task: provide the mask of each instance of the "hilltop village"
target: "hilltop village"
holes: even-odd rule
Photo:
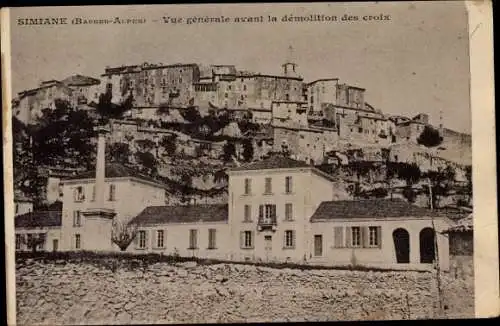
[[[441,233],[469,214],[471,210],[470,174],[471,158],[471,136],[445,128],[442,121],[432,126],[426,113],[417,113],[410,117],[386,114],[366,101],[364,88],[347,84],[337,78],[325,78],[307,82],[300,76],[297,64],[290,57],[282,64],[282,74],[275,75],[245,71],[231,65],[169,64],[158,63],[105,68],[98,78],[76,75],[60,80],[43,81],[37,88],[20,92],[13,102],[13,116],[23,131],[37,129],[63,105],[71,111],[80,111],[90,118],[94,132],[85,146],[92,154],[89,166],[84,167],[81,150],[77,148],[76,159],[56,160],[50,164],[37,166],[38,176],[43,175],[43,199],[46,208],[33,208],[33,197],[16,188],[16,250],[125,250],[168,253],[232,260],[271,260],[326,264],[349,264],[353,262],[381,266],[404,264],[415,267],[432,263],[436,258],[433,237],[438,236],[439,260],[447,269],[450,251],[448,237]],[[37,142],[30,138],[27,148]],[[429,187],[436,194],[429,197]]]

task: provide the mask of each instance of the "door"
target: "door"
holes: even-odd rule
[[[53,239],[53,251],[57,251],[58,249],[58,239]]]
[[[405,264],[410,262],[410,240],[408,231],[402,228],[397,228],[399,229],[394,230],[393,235],[394,246],[395,250],[397,263],[403,263]]]
[[[322,235],[315,235],[314,238],[314,256],[322,256]]]
[[[265,248],[266,260],[269,261],[272,253],[272,237],[271,235],[267,235],[264,237],[265,243]]]
[[[434,230],[428,227],[423,229],[422,229],[419,235],[420,249],[420,262],[423,263],[430,264],[434,262],[435,258],[435,247]]]

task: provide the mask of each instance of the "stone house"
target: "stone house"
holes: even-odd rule
[[[37,250],[44,251],[56,251],[60,249],[61,230],[62,220],[61,211],[41,211],[37,212],[30,212],[18,215],[15,218],[15,251],[23,251],[32,250],[27,246],[31,237],[43,238],[43,242],[37,247]]]
[[[448,237],[450,250],[450,272],[456,276],[465,277],[472,277],[474,273],[474,266],[473,262],[474,252],[473,221],[473,214],[471,213],[466,217],[461,219],[455,224],[442,232],[442,233]]]
[[[25,124],[29,124],[35,119],[41,116],[44,109],[54,109],[56,100],[63,100],[71,103],[72,97],[71,99],[72,90],[68,86],[61,82],[56,80],[42,81],[40,86],[36,88],[23,91],[18,94],[17,106],[13,108],[13,115]]]
[[[239,260],[285,261],[303,262],[305,257],[309,254],[307,250],[310,239],[309,235],[310,223],[307,221],[321,201],[334,199],[335,190],[328,175],[302,162],[283,157],[271,157],[265,160],[244,165],[229,171],[229,221],[231,228],[231,246],[234,250],[232,259]],[[317,189],[313,196],[309,189]]]
[[[434,244],[433,222],[438,232],[446,229],[450,222],[445,214],[409,204],[405,199],[368,199],[366,200],[334,201],[323,201],[311,217],[313,244],[310,250],[312,262],[330,265],[347,265],[359,263],[366,266],[383,267],[391,267],[395,265],[402,264],[416,268],[433,263],[437,255]],[[447,237],[437,232],[437,242],[440,266],[443,270],[447,270],[449,266],[449,249]]]
[[[146,208],[132,220],[131,224],[137,225],[138,233],[129,250],[136,252],[155,252],[172,255],[177,254],[184,257],[202,257],[216,259],[228,259],[232,248],[227,244],[230,244],[230,233],[227,215],[227,204],[216,204],[208,205],[203,204],[199,205],[151,206]]]
[[[20,215],[34,211],[33,210],[33,200],[32,200],[20,192],[16,191],[14,195],[15,213],[15,215]]]

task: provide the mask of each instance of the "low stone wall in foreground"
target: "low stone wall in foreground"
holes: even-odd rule
[[[26,259],[16,261],[17,321],[18,325],[39,324],[49,325],[66,324],[184,323],[229,322],[313,321],[369,319],[367,320],[436,318],[437,296],[435,274],[428,272],[372,271],[279,269],[259,266],[226,263],[207,265],[200,265],[195,262],[173,263],[161,262],[132,268],[128,265],[115,264],[110,267],[84,262],[75,263],[62,260],[40,260]],[[471,318],[474,312],[473,282],[471,278],[456,278],[449,273],[442,276],[447,318]]]

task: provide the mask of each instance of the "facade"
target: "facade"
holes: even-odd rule
[[[93,102],[97,103],[100,89],[100,81],[94,78],[80,75],[73,75],[61,81],[56,80],[42,81],[39,87],[21,92],[13,105],[13,115],[26,124],[41,116],[43,109],[54,109],[57,100],[65,101],[76,107]]]
[[[21,215],[27,213],[29,213],[33,211],[33,201],[29,198],[19,193],[15,193],[14,199],[15,209],[15,215]]]
[[[13,107],[13,115],[25,124],[29,123],[42,115],[43,109],[54,109],[56,100],[61,100],[71,102],[71,89],[60,81],[52,80],[42,82],[38,88],[28,90],[18,93],[18,107]]]
[[[116,220],[125,225],[144,208],[150,205],[164,205],[166,200],[164,186],[149,178],[142,176],[131,169],[118,164],[107,164],[105,174],[103,200],[101,207],[114,212]],[[91,171],[61,181],[63,196],[62,219],[62,248],[69,250],[83,250],[88,249],[88,245],[95,241],[98,233],[94,235],[89,230],[95,226],[85,216],[85,211],[95,207],[97,194],[95,176],[95,172]]]
[[[331,78],[329,79],[322,79],[316,80],[305,85],[305,91],[307,99],[308,109],[308,115],[321,118],[323,115],[322,107],[323,109],[323,103],[337,104],[337,88],[339,84],[339,78]]]
[[[347,265],[359,263],[366,266],[381,267],[392,267],[399,264],[405,264],[417,268],[423,265],[432,263],[436,258],[436,253],[434,247],[433,219],[437,231],[444,231],[449,225],[450,221],[443,215],[424,208],[411,205],[402,199],[371,199],[367,200],[323,202],[311,217],[312,229],[314,242],[310,251],[314,262],[330,265]],[[449,247],[448,240],[442,233],[437,233],[437,241],[440,267],[446,271],[449,267]]]
[[[30,212],[18,215],[15,218],[15,247],[16,251],[23,251],[32,250],[29,245],[33,238],[38,238],[42,239],[41,243],[37,246],[37,250],[46,251],[56,251],[60,249],[61,229],[61,211],[44,211],[42,212]]]

